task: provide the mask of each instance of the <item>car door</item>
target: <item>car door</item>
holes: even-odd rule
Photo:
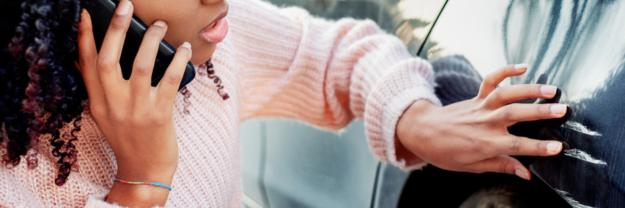
[[[367,144],[362,120],[356,119],[341,131],[331,131],[321,130],[299,121],[278,119],[256,119],[244,122],[241,126],[241,157],[243,196],[243,204],[248,207],[395,207],[407,174],[394,166],[379,163],[373,156]],[[313,15],[331,19],[346,17],[375,20],[384,30],[401,38],[411,52],[416,55],[445,1],[440,0],[277,0],[269,0],[278,6],[301,6],[310,11]]]
[[[539,159],[530,166],[530,170],[554,189],[574,207],[625,207],[625,177],[623,173],[625,160],[625,128],[622,124],[625,120],[625,56],[625,1],[571,1],[475,0],[471,1],[449,1],[419,56],[431,60],[453,55],[464,56],[474,67],[483,76],[507,64],[528,63],[528,72],[523,75],[506,80],[504,85],[530,83],[541,82],[558,86],[563,92],[560,102],[567,104],[575,110],[569,122],[557,129],[558,139],[568,143],[571,149],[558,156]]]

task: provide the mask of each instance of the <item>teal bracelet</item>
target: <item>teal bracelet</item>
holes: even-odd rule
[[[170,190],[170,191],[172,190],[171,186],[168,186],[158,182],[134,182],[122,180],[116,178],[114,181],[117,182],[128,184],[139,185],[148,185],[160,187],[166,188]]]

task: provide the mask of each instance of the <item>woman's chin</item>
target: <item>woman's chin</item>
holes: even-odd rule
[[[216,44],[211,44],[211,46],[207,48],[204,47],[200,48],[194,48],[192,45],[192,57],[190,61],[195,65],[198,65],[204,63],[208,60],[211,59],[216,48]]]
[[[210,56],[205,58],[195,60],[197,59],[193,58],[192,57],[191,63],[194,65],[199,65],[205,63],[210,59],[213,57]]]

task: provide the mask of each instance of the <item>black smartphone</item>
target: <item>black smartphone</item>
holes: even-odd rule
[[[139,49],[148,26],[134,15],[127,32],[120,60],[120,64],[124,78],[129,79],[132,71],[134,59]],[[116,0],[98,0],[95,6],[89,10],[93,27],[93,31],[97,49],[100,50],[105,35],[115,11],[117,4]],[[162,39],[159,47],[152,76],[152,86],[156,86],[162,78],[164,74],[174,57],[176,49]],[[180,85],[179,90],[194,79],[195,75],[195,66],[190,62],[188,62]]]

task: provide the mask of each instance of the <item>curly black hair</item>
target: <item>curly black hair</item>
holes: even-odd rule
[[[26,159],[28,168],[37,168],[37,147],[40,136],[46,134],[53,135],[49,143],[53,146],[52,155],[58,158],[59,172],[54,184],[61,186],[66,182],[73,164],[77,161],[77,151],[73,142],[77,140],[76,133],[82,129],[80,124],[82,111],[87,104],[87,93],[81,76],[74,63],[74,59],[77,49],[77,25],[83,8],[91,8],[94,4],[93,0],[9,0],[0,2],[0,125],[0,144],[6,145],[6,152],[2,156],[2,160],[7,168],[16,167],[21,161],[23,155]],[[199,66],[199,73],[204,74],[217,85],[217,92],[225,100],[229,98],[213,68],[213,64],[209,60]],[[184,114],[188,113],[190,93],[185,86],[180,92],[184,95]],[[73,129],[68,133],[63,134],[59,129],[65,125],[72,125]]]
[[[60,186],[65,183],[70,173],[71,167],[76,161],[77,150],[72,142],[76,140],[76,132],[80,131],[81,115],[87,95],[81,76],[75,66],[71,54],[76,51],[77,29],[82,7],[93,4],[88,0],[12,0],[8,1],[0,1],[0,122],[3,126],[0,141],[7,147],[2,159],[7,168],[16,167],[24,156],[29,168],[37,168],[37,144],[41,134],[52,134],[50,142],[54,148],[52,154],[58,158],[59,172],[54,184]],[[58,130],[66,124],[73,125],[73,130],[65,136]]]

